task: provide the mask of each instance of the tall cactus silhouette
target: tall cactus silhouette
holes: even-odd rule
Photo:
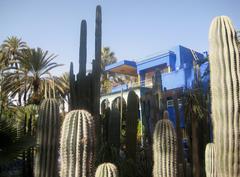
[[[70,68],[70,106],[71,110],[78,109],[84,109],[88,111],[93,115],[95,119],[99,119],[100,95],[100,86],[101,64],[101,55],[102,29],[101,25],[102,23],[102,19],[101,6],[97,6],[96,11],[95,37],[95,58],[92,62],[92,73],[86,74],[87,50],[87,22],[83,19],[81,23],[80,37],[79,60],[79,69],[76,79],[75,77],[73,67],[73,63],[71,63]],[[94,120],[97,122],[99,120]]]
[[[163,119],[158,121],[155,127],[154,133],[153,136],[153,158],[154,162],[153,169],[153,177],[177,177],[177,143],[175,130],[171,122],[168,118],[168,114],[166,110],[164,113],[164,117]]]
[[[34,176],[37,177],[49,177],[58,176],[58,152],[59,144],[60,124],[59,107],[57,101],[54,99],[44,99],[40,106],[38,123],[37,124],[37,142],[39,146],[37,147],[36,152],[36,157],[34,167]]]
[[[127,158],[130,158],[135,161],[136,159],[136,155],[137,137],[137,133],[138,115],[138,110],[139,110],[138,106],[139,102],[138,97],[134,91],[130,91],[128,95],[127,104],[126,123],[126,148],[127,154],[126,152]]]
[[[208,143],[210,144],[207,144],[205,151],[205,165],[206,177],[217,177],[216,159],[215,145],[212,143]]]
[[[118,149],[120,148],[120,112],[117,110],[119,109],[113,108],[110,112],[109,124],[108,129],[108,141],[111,146],[113,146]]]
[[[239,93],[240,85],[239,81],[240,77],[240,66],[239,55],[236,40],[236,33],[230,19],[225,16],[219,16],[212,21],[209,33],[209,49],[210,75],[211,86],[212,102],[212,113],[214,132],[214,142],[216,150],[216,156],[217,168],[221,177],[237,177],[240,173],[240,144],[239,146],[240,138],[240,126],[239,122],[240,118],[239,114],[240,112],[240,104]]]
[[[99,165],[96,171],[95,176],[96,177],[116,177],[120,176],[118,174],[118,170],[116,166],[114,164],[110,163],[104,163],[100,165]]]
[[[61,165],[60,176],[63,177],[69,176],[74,177],[90,177],[94,175],[95,139],[95,131],[94,122],[93,118],[90,113],[84,110],[73,110],[67,114],[64,120],[62,127],[61,137],[60,144],[60,149]]]

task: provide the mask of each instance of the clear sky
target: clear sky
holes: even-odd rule
[[[69,70],[70,61],[75,62],[75,68],[78,68],[77,64],[78,56],[80,23],[82,19],[86,19],[88,27],[88,67],[91,67],[90,63],[94,56],[95,7],[99,4],[102,6],[103,20],[103,46],[109,46],[119,60],[125,59],[138,60],[172,47],[178,44],[181,44],[201,52],[208,49],[208,34],[209,26],[213,17],[220,15],[228,15],[232,20],[236,29],[240,29],[240,0],[0,0],[0,42],[12,35],[17,36],[28,43],[29,47],[39,47],[50,52],[58,55],[56,62],[61,63],[66,65],[54,71],[58,74]]]

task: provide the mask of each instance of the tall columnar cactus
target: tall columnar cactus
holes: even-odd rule
[[[130,91],[128,95],[127,104],[126,123],[126,144],[127,158],[131,158],[132,160],[136,160],[136,155],[137,137],[137,128],[138,120],[139,102],[138,97],[134,91]]]
[[[216,167],[216,158],[215,145],[212,143],[208,143],[210,144],[207,144],[205,151],[205,165],[206,177],[217,177],[217,171],[218,169]]]
[[[209,34],[209,46],[210,78],[211,83],[212,105],[212,114],[214,130],[214,142],[216,150],[216,156],[217,168],[221,177],[236,177],[240,175],[240,136],[239,137],[240,131],[240,102],[239,95],[240,85],[239,81],[240,77],[240,63],[236,40],[236,33],[230,19],[225,16],[218,16],[212,22]]]
[[[36,150],[36,157],[34,167],[34,173],[35,177],[49,177],[58,176],[58,153],[59,143],[60,125],[59,107],[57,101],[54,99],[45,99],[41,104],[39,113],[39,117],[37,125],[37,144],[39,145]]]
[[[113,146],[118,149],[120,148],[120,111],[119,113],[118,109],[114,108],[110,111],[109,123],[108,128],[108,140],[109,144]]]
[[[153,154],[154,158],[153,173],[153,177],[176,177],[177,175],[177,143],[175,130],[171,122],[168,118],[168,116],[167,112],[164,113],[164,117],[163,119],[158,121],[155,127],[154,133],[153,136]]]
[[[118,170],[116,166],[114,164],[110,163],[104,163],[100,165],[99,165],[96,171],[95,176],[96,177],[116,177],[120,176],[118,174]]]
[[[96,10],[96,14],[95,37],[95,58],[92,62],[92,73],[86,74],[87,47],[87,23],[84,19],[81,23],[81,30],[79,54],[79,70],[76,78],[73,69],[73,63],[71,63],[70,68],[70,110],[79,109],[85,109],[93,115],[95,119],[99,119],[100,96],[100,86],[101,64],[101,47],[102,37],[101,39],[102,31],[101,27],[102,21],[101,6],[97,6]],[[94,121],[98,124],[98,120]]]
[[[94,168],[95,146],[95,130],[93,118],[90,113],[84,110],[73,110],[67,114],[64,120],[62,127],[60,145],[60,150],[61,168],[60,173],[61,177],[65,177],[69,176],[74,177],[89,177],[94,176]]]

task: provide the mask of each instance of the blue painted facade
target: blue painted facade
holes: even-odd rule
[[[162,85],[164,90],[170,90],[182,88],[183,89],[190,89],[193,87],[194,75],[193,62],[194,56],[198,59],[203,61],[207,54],[197,52],[185,47],[179,45],[168,50],[156,56],[148,58],[138,62],[124,60],[106,67],[106,70],[109,71],[114,68],[119,67],[122,65],[128,65],[136,68],[136,75],[138,75],[140,81],[139,85],[141,89],[141,95],[144,95],[147,85],[151,79],[152,75],[156,70],[160,70],[162,74],[161,73],[162,81]],[[169,116],[174,125],[176,124],[176,120],[174,107],[170,104],[168,107]],[[121,91],[122,90],[127,90],[129,87],[127,83],[123,85],[112,88],[112,93]],[[183,109],[181,105],[179,105],[181,127],[184,128],[184,116]],[[209,75],[203,79],[204,89],[207,89],[208,85]],[[208,66],[207,62],[200,67],[201,74],[203,74],[205,70]]]

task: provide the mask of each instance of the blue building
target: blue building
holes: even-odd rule
[[[175,126],[176,124],[176,120],[173,95],[179,95],[186,89],[192,89],[196,73],[194,67],[196,62],[203,61],[206,56],[206,53],[201,53],[180,45],[179,45],[167,51],[162,52],[158,55],[144,59],[144,60],[137,62],[129,60],[123,60],[113,64],[106,66],[105,71],[110,72],[118,73],[129,78],[126,83],[114,84],[110,92],[101,96],[101,104],[102,110],[107,106],[111,108],[118,102],[119,103],[120,98],[126,105],[128,90],[133,89],[140,99],[139,112],[140,112],[139,117],[147,131],[151,134],[155,123],[161,116],[158,111],[153,111],[160,108],[160,104],[161,94],[164,92],[167,109],[169,113],[169,117]],[[184,122],[182,105],[180,95],[177,98],[181,123],[181,127],[184,128]],[[206,68],[208,63],[201,65],[200,73],[201,75]]]

